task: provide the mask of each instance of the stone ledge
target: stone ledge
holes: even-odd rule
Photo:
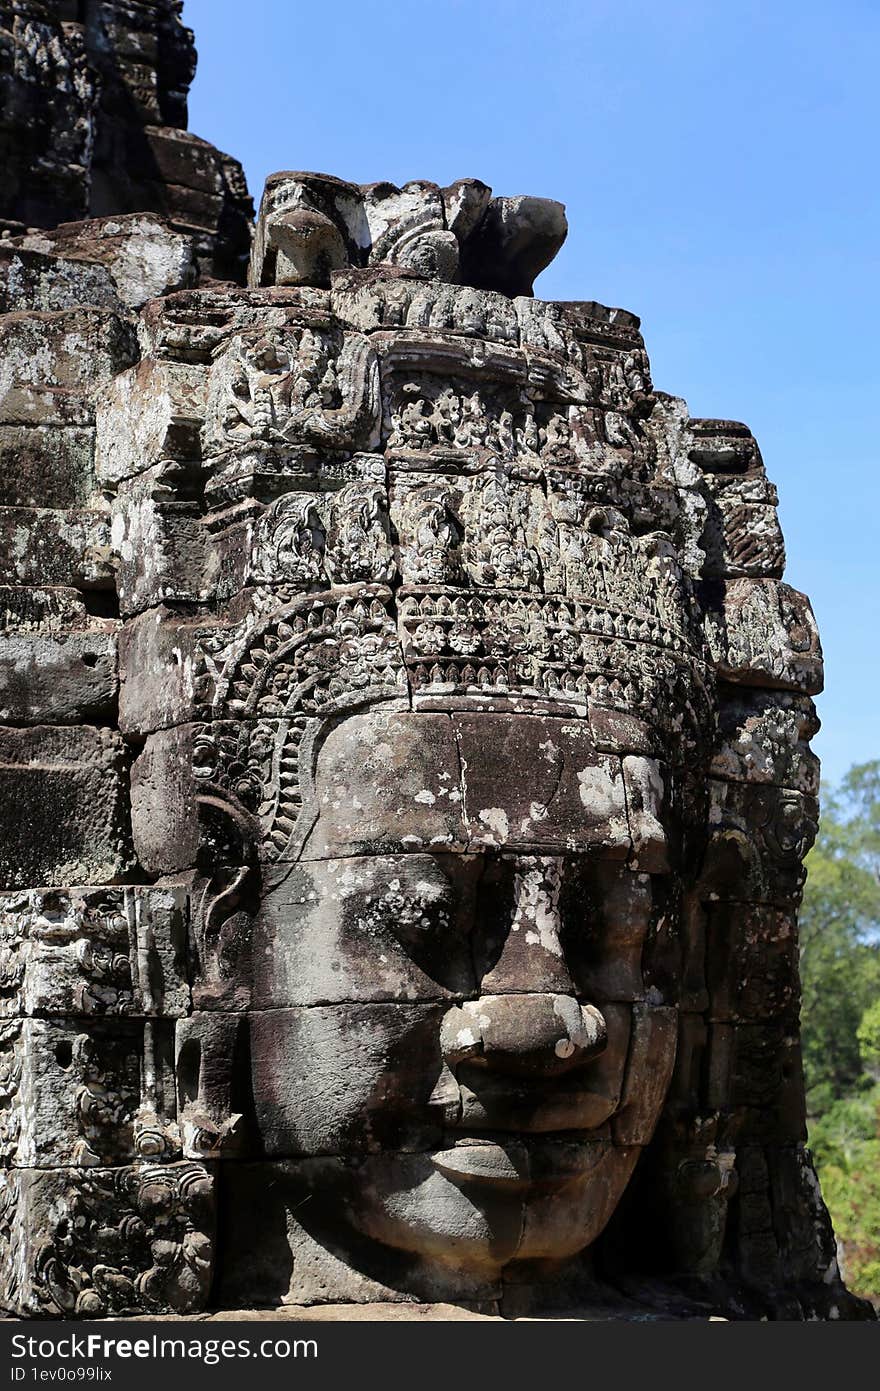
[[[157,1318],[146,1315],[128,1316],[125,1321],[200,1323],[209,1322],[375,1322],[379,1321],[444,1322],[475,1321],[499,1323],[523,1321],[646,1322],[691,1320],[710,1321],[728,1321],[723,1315],[696,1313],[666,1314],[632,1305],[586,1307],[560,1315],[533,1316],[489,1314],[449,1303],[419,1304],[385,1302],[368,1304],[293,1305],[270,1309],[222,1310],[184,1316],[163,1315]]]

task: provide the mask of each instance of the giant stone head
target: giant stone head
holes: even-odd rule
[[[155,888],[175,895],[186,922],[188,1001],[172,1028],[171,1085],[144,1098],[131,1131],[140,1159],[199,1171],[217,1206],[217,1250],[207,1220],[185,1219],[202,1243],[167,1299],[177,1308],[277,1303],[443,1301],[510,1313],[606,1306],[805,1316],[844,1298],[804,1138],[797,1031],[796,906],[817,815],[812,695],[821,688],[821,651],[808,601],[785,583],[775,494],[750,431],[733,421],[690,419],[684,402],[654,389],[637,318],[590,302],[543,303],[531,287],[566,235],[562,206],[540,199],[496,198],[479,182],[352,185],[319,175],[278,174],[266,186],[247,289],[219,285],[171,294],[143,311],[146,359],[114,380],[98,409],[98,467],[113,496],[123,630],[120,726],[135,748],[131,813],[138,863]]]

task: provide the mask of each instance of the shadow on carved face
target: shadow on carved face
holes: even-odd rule
[[[315,820],[297,866],[263,901],[255,958],[253,1044],[256,1111],[267,1156],[298,1159],[338,1195],[333,1225],[447,1267],[496,1272],[514,1259],[568,1257],[592,1243],[606,1222],[656,1124],[671,1074],[676,1036],[675,928],[665,903],[669,848],[664,767],[653,758],[596,751],[586,722],[547,717],[374,710],[345,720],[330,731],[317,754],[312,792]]]

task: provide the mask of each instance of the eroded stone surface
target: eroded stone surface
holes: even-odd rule
[[[147,1164],[115,1168],[0,1170],[2,1213],[0,1241],[3,1251],[3,1303],[26,1316],[92,1318],[103,1315],[187,1313],[202,1306],[208,1294],[213,1246],[213,1218],[210,1175],[202,1165],[188,1162],[166,1165]]]
[[[192,32],[183,26],[176,0],[152,0],[134,5],[117,0],[83,11],[73,5],[44,5],[35,0],[15,0],[0,12],[8,60],[2,75],[4,103],[10,110],[4,145],[7,169],[0,214],[5,221],[52,230],[72,219],[107,218],[107,233],[88,231],[90,253],[111,251],[104,241],[119,234],[109,223],[127,223],[125,215],[147,208],[168,217],[186,246],[181,252],[191,264],[194,249],[206,272],[239,277],[247,256],[252,209],[240,164],[186,131],[187,91],[196,66]],[[131,265],[119,283],[148,276],[153,294],[172,288],[147,245],[133,278]]]
[[[9,889],[56,883],[85,884],[110,880],[131,870],[132,860],[127,789],[127,755],[120,736],[110,729],[85,726],[0,727],[0,781],[4,804],[13,811],[6,827],[0,861],[0,882]]]
[[[187,893],[185,885],[161,887],[113,886],[62,887],[5,893],[0,899],[0,955],[3,985],[0,1012],[4,1018],[42,1016],[82,1019],[108,1016],[185,1016],[190,1006],[187,961]]]

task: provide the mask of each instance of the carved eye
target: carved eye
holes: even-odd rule
[[[357,926],[361,932],[380,938],[390,930],[418,960],[422,950],[430,950],[447,938],[455,923],[454,895],[449,884],[426,877],[405,882],[397,878],[391,878],[380,891],[361,900],[357,910]]]
[[[450,895],[441,887],[425,881],[407,889],[396,888],[393,880],[380,902],[387,921],[392,924],[396,935],[413,944],[429,941],[432,937],[445,936],[451,928],[453,920],[453,906]]]

